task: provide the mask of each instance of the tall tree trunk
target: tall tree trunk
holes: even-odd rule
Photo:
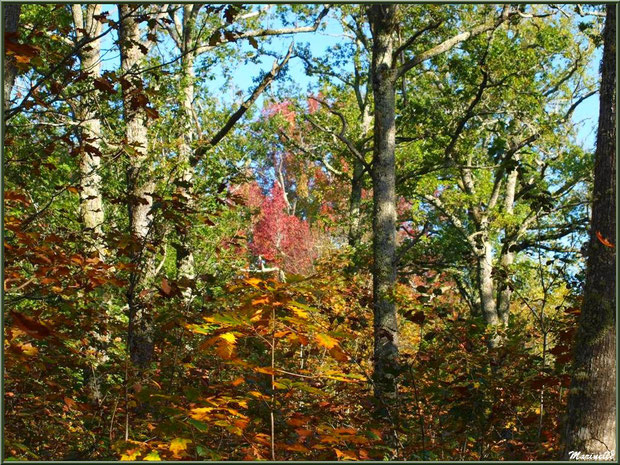
[[[349,225],[348,242],[350,246],[354,247],[358,245],[360,241],[361,225],[361,203],[363,183],[364,167],[361,161],[356,158],[353,161],[353,175],[351,181],[351,190],[349,204]]]
[[[99,257],[103,258],[105,249],[103,244],[102,227],[104,220],[104,215],[101,191],[101,177],[99,172],[101,164],[101,122],[96,113],[97,97],[93,92],[84,96],[81,101],[76,115],[79,121],[81,131],[80,188],[80,215],[86,236],[89,241],[89,251],[98,253]],[[71,6],[77,41],[87,38],[91,39],[101,34],[102,24],[93,17],[101,13],[101,5],[90,4],[85,7],[86,16],[81,5],[75,4]],[[100,56],[101,40],[97,39],[89,43],[88,47],[81,47],[79,54],[82,71],[94,79],[100,77]]]
[[[374,148],[372,172],[373,198],[373,254],[374,260],[373,279],[374,335],[374,372],[373,377],[376,395],[389,397],[396,394],[396,378],[398,371],[398,329],[395,299],[396,269],[395,260],[396,238],[395,153],[395,74],[393,67],[393,50],[397,5],[372,5],[367,9],[373,37],[372,58],[372,84],[374,99]]]
[[[492,245],[488,238],[484,237],[481,240],[481,247],[477,258],[478,262],[480,303],[483,317],[487,326],[492,332],[491,338],[489,342],[489,347],[495,347],[499,345],[500,340],[496,333],[499,321],[495,296],[495,284],[493,274],[493,260]]]
[[[146,114],[143,107],[139,102],[143,86],[141,78],[136,71],[144,56],[140,46],[140,32],[135,6],[123,4],[119,6],[121,19],[120,32],[121,68],[129,84],[123,87],[123,100],[127,142],[130,147],[129,154],[129,166],[127,174],[129,197],[128,204],[131,236],[134,243],[132,261],[137,267],[132,273],[127,294],[129,309],[129,321],[128,342],[131,361],[138,367],[146,367],[153,357],[153,339],[152,320],[148,306],[138,292],[148,273],[143,271],[149,267],[145,265],[146,244],[153,221],[152,208],[155,184],[151,177],[148,163]]]
[[[17,70],[14,57],[5,53],[4,74],[4,110],[6,111],[10,106],[10,98],[12,90],[17,74]],[[21,10],[21,4],[14,4],[10,3],[2,6],[5,20],[4,27],[5,41],[8,36],[15,35],[17,32]]]
[[[354,156],[353,163],[353,175],[351,181],[351,191],[349,205],[349,228],[348,241],[350,246],[354,247],[358,245],[361,239],[361,205],[363,185],[365,170],[364,165],[360,159]],[[369,104],[367,102],[362,105],[362,131],[361,138],[364,139],[370,132],[372,128],[372,115],[369,108]]]
[[[616,31],[616,5],[608,4],[605,24],[603,57],[601,67],[600,111],[595,158],[593,203],[584,297],[576,340],[574,366],[568,404],[568,415],[565,433],[564,459],[569,459],[571,451],[587,454],[599,454],[616,450],[616,383],[615,357],[616,353],[615,249],[603,244],[599,237],[615,243],[616,186],[615,139],[616,60],[615,55]]]
[[[94,91],[82,96],[76,109],[76,118],[79,124],[81,149],[79,165],[80,173],[80,218],[82,223],[84,238],[87,242],[87,253],[96,253],[101,260],[105,260],[105,247],[103,237],[103,229],[104,215],[101,188],[101,176],[99,171],[101,167],[101,144],[102,138],[101,123],[96,111],[98,100],[98,95]],[[71,9],[76,36],[76,42],[86,39],[92,39],[88,46],[80,48],[79,53],[81,71],[93,79],[99,78],[101,73],[100,58],[101,43],[100,39],[92,40],[102,32],[102,23],[96,20],[95,16],[101,14],[101,5],[91,4],[84,6],[77,4],[72,4]],[[84,373],[89,389],[90,401],[98,405],[101,400],[100,376],[97,372],[97,364],[93,364],[86,368]]]
[[[196,45],[195,37],[196,33],[196,16],[198,12],[196,5],[187,4],[183,6],[182,30],[177,42],[182,56],[181,67],[181,84],[182,96],[180,116],[180,121],[182,132],[179,148],[179,163],[181,167],[180,181],[178,191],[189,211],[193,210],[195,206],[194,195],[194,169],[190,162],[192,154],[192,143],[196,132],[193,125],[194,115],[193,104],[195,96],[195,78],[194,65],[196,57],[195,49]],[[195,262],[188,230],[192,225],[187,225],[179,230],[179,241],[175,245],[176,253],[177,279],[189,281],[195,280]],[[192,293],[190,286],[182,293],[186,304],[191,301]]]
[[[190,157],[192,153],[193,127],[193,101],[195,96],[194,91],[194,54],[187,50],[182,63],[182,77],[183,93],[181,122],[183,126],[183,133],[179,149],[179,161],[182,165],[180,193],[190,211],[194,206],[193,195],[194,181],[194,172],[190,162]],[[188,230],[184,229],[180,236],[178,245],[176,245],[178,278],[190,280],[195,279],[195,267],[194,258],[188,235]],[[183,294],[186,301],[191,300],[191,291],[189,287]]]
[[[510,269],[514,261],[514,252],[511,248],[514,244],[508,239],[504,245],[499,262],[501,270],[497,293],[498,306],[498,315],[501,322],[504,327],[508,326],[512,293],[509,284]],[[506,184],[506,193],[504,201],[504,214],[506,218],[512,218],[514,211],[514,202],[519,172],[515,169],[509,173]]]

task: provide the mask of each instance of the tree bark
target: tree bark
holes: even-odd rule
[[[514,252],[512,248],[514,244],[508,240],[503,247],[500,258],[500,276],[497,293],[498,306],[498,315],[501,322],[504,327],[508,327],[510,312],[510,305],[512,296],[512,292],[508,282],[510,274],[510,269],[514,261]],[[512,218],[514,211],[514,202],[518,178],[519,174],[516,168],[509,173],[506,184],[506,192],[504,202],[504,216],[508,218]]]
[[[361,203],[363,183],[364,167],[361,161],[356,158],[353,161],[353,175],[351,181],[351,190],[349,204],[349,225],[348,242],[351,247],[355,247],[360,243],[361,211]]]
[[[4,86],[4,107],[5,113],[10,107],[10,98],[11,94],[17,74],[17,70],[14,57],[5,53]],[[17,32],[21,10],[21,4],[12,4],[11,3],[3,5],[4,17],[5,21],[4,26],[5,41],[8,35],[15,35]]]
[[[102,227],[104,220],[103,202],[101,192],[101,176],[99,172],[101,165],[101,122],[96,113],[97,99],[96,95],[92,92],[82,97],[76,116],[79,122],[81,131],[80,186],[80,213],[85,235],[89,242],[89,252],[95,252],[103,259],[105,251],[102,234]],[[90,4],[86,6],[86,16],[81,5],[75,4],[71,6],[77,41],[95,38],[101,33],[102,23],[93,17],[101,13],[101,5]],[[81,71],[95,79],[100,77],[100,56],[101,40],[97,39],[89,43],[88,47],[82,47],[79,52]]]
[[[190,163],[190,158],[192,154],[192,142],[194,138],[193,122],[193,103],[195,96],[195,88],[194,84],[195,76],[194,70],[195,52],[192,51],[194,47],[193,43],[195,22],[192,12],[193,5],[184,5],[182,49],[183,58],[181,63],[182,101],[181,121],[183,132],[179,148],[179,161],[182,167],[179,192],[189,209],[193,209],[195,202],[193,201],[194,175],[193,168]],[[193,252],[189,242],[187,230],[183,230],[176,247],[177,255],[177,275],[179,279],[191,280],[195,279],[195,264]],[[190,287],[183,293],[186,303],[190,300],[192,295]]]
[[[615,248],[605,245],[601,239],[615,243],[616,187],[615,183],[616,169],[615,163],[616,71],[615,49],[616,33],[616,5],[608,4],[606,8],[603,55],[601,69],[600,107],[595,160],[592,214],[584,298],[576,338],[573,371],[568,403],[568,415],[565,433],[564,459],[575,458],[569,453],[596,454],[608,453],[616,449],[616,374],[615,365],[616,343],[615,326],[616,322],[615,281]]]
[[[354,247],[358,246],[361,239],[361,207],[362,193],[364,181],[365,167],[361,160],[354,156],[353,161],[353,175],[351,181],[351,190],[349,206],[350,221],[349,226],[349,233],[348,237],[350,246]],[[367,101],[361,105],[362,117],[361,138],[364,139],[370,132],[372,128],[372,115],[370,111],[368,102]]]
[[[138,267],[132,273],[127,294],[129,309],[129,322],[128,341],[130,357],[133,364],[142,368],[148,365],[153,355],[153,335],[152,320],[148,306],[138,291],[145,278],[145,247],[153,222],[152,209],[155,184],[150,176],[148,163],[146,114],[137,97],[141,94],[143,85],[140,75],[134,74],[144,56],[142,50],[138,45],[141,39],[135,6],[123,4],[119,6],[121,19],[120,30],[121,68],[129,84],[123,87],[123,101],[127,143],[129,147],[129,166],[127,174],[129,197],[128,207],[131,233],[133,243],[132,262]]]
[[[395,395],[397,387],[396,378],[398,371],[398,331],[396,305],[394,299],[396,279],[396,267],[395,260],[396,238],[395,151],[395,83],[396,77],[393,65],[394,34],[397,24],[396,17],[397,5],[372,5],[367,9],[373,38],[372,57],[372,84],[374,99],[375,130],[374,135],[374,149],[372,171],[373,199],[373,256],[374,260],[373,277],[374,341],[374,372],[373,377],[375,393],[378,397]]]
[[[493,261],[492,244],[487,238],[483,238],[480,250],[478,256],[479,280],[479,288],[481,307],[482,312],[486,325],[491,329],[493,333],[489,342],[489,347],[495,347],[499,345],[500,341],[496,333],[499,321],[496,302],[494,293],[495,289],[495,284],[493,274]]]

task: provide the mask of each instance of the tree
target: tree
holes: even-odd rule
[[[394,36],[397,24],[397,5],[377,5],[369,7],[368,16],[373,36],[371,73],[374,99],[374,149],[371,175],[373,188],[373,258],[374,356],[374,387],[377,395],[394,395],[396,391],[396,377],[398,373],[398,332],[396,308],[394,300],[394,288],[396,281],[395,255],[396,249],[396,239],[395,144],[396,131],[395,124],[395,77],[393,68]]]
[[[616,235],[615,213],[616,209],[616,143],[616,5],[607,5],[603,41],[604,46],[601,67],[600,108],[596,144],[592,209],[585,289],[575,344],[573,371],[570,390],[563,459],[574,459],[571,453],[586,454],[614,453],[616,448],[616,359],[616,326],[615,273],[616,259],[614,239]]]
[[[178,49],[181,59],[181,103],[180,107],[181,135],[178,149],[181,172],[179,178],[180,194],[185,200],[190,211],[195,206],[193,199],[195,183],[195,165],[197,160],[193,156],[192,142],[204,137],[200,129],[196,130],[196,125],[200,126],[194,106],[196,96],[195,73],[194,67],[198,58],[209,52],[213,53],[227,45],[246,40],[258,51],[259,45],[256,38],[293,34],[315,31],[328,11],[328,7],[323,8],[312,25],[278,29],[268,28],[252,28],[251,25],[260,21],[264,15],[265,10],[244,13],[244,8],[236,5],[219,6],[217,7],[194,4],[170,10],[170,20],[166,28]],[[287,63],[290,56],[290,50],[288,56],[278,65],[274,62],[274,67],[252,93],[251,97],[244,102],[239,111],[233,114],[220,130],[216,132],[208,144],[212,148],[217,145]],[[177,267],[179,276],[191,280],[195,278],[194,254],[191,249],[187,234],[182,234],[175,246],[177,253]],[[200,9],[207,11],[200,16]],[[223,13],[223,18],[219,17],[216,13]],[[177,14],[182,9],[183,15]]]
[[[465,41],[497,28],[514,14],[508,6],[503,7],[498,17],[450,37],[406,60],[400,66],[395,56],[411,47],[420,35],[433,27],[433,23],[422,27],[401,45],[397,45],[395,34],[398,23],[398,6],[373,5],[368,8],[368,18],[372,34],[372,84],[374,99],[374,148],[371,174],[373,185],[373,274],[375,330],[374,382],[378,395],[395,393],[396,388],[395,379],[397,375],[398,335],[396,306],[392,297],[396,280],[396,194],[395,149],[396,134],[395,117],[396,112],[395,93],[397,80],[418,65],[451,49]]]
[[[584,68],[592,48],[573,41],[566,19],[538,10],[536,18],[494,31],[491,36],[469,41],[458,55],[450,55],[437,71],[446,78],[418,78],[418,85],[426,88],[424,97],[411,99],[406,130],[421,126],[437,126],[432,142],[425,140],[412,144],[409,150],[411,160],[423,153],[421,163],[435,168],[423,175],[413,161],[403,170],[399,192],[406,197],[416,197],[437,213],[432,220],[437,238],[433,246],[453,275],[472,313],[483,317],[491,333],[489,344],[496,347],[501,339],[496,332],[508,326],[513,286],[518,288],[517,259],[522,258],[527,251],[540,246],[549,252],[574,257],[579,252],[560,243],[568,236],[573,237],[586,224],[584,196],[589,178],[586,154],[575,142],[571,115],[580,104],[595,93],[584,76]],[[543,51],[534,51],[534,38],[553,38]],[[429,100],[440,103],[440,110],[435,113],[431,110],[420,116],[422,108]],[[512,34],[520,34],[519,41],[513,40]],[[408,256],[402,259],[403,266],[407,266]],[[441,227],[441,218],[448,220]],[[529,33],[535,29],[539,36]],[[441,73],[444,65],[449,71]]]
[[[12,4],[3,5],[4,21],[4,28],[5,40],[12,42],[16,39],[21,9],[21,4]],[[4,110],[6,111],[10,106],[10,101],[11,93],[15,80],[17,72],[17,69],[15,65],[15,58],[9,55],[8,57],[5,51],[4,88]]]
[[[90,238],[90,247],[103,259],[105,254],[103,240],[103,231],[104,215],[101,188],[101,159],[102,139],[101,122],[97,114],[97,100],[94,92],[84,94],[77,106],[75,116],[81,130],[80,191],[80,214],[84,227],[85,236]],[[71,8],[76,34],[75,38],[76,44],[88,40],[90,46],[82,48],[78,52],[81,64],[81,72],[90,77],[96,82],[101,78],[101,41],[100,37],[102,28],[101,16],[101,5],[92,4],[83,9],[83,5],[74,4]]]
[[[288,213],[286,203],[284,191],[279,184],[275,183],[268,196],[263,196],[260,208],[260,216],[253,229],[253,235],[250,249],[262,259],[272,262],[284,271],[296,274],[307,274],[311,267],[314,256],[313,249],[313,241],[308,223],[292,214]]]
[[[562,453],[562,431],[595,431],[609,422],[595,402],[614,407],[607,395],[613,381],[613,303],[604,288],[613,272],[614,245],[612,144],[598,143],[587,303],[582,296],[593,158],[588,151],[587,126],[569,116],[595,89],[599,77],[590,69],[600,41],[599,6],[386,5],[291,5],[64,5],[23,3],[19,19],[19,35],[5,39],[6,55],[13,58],[17,75],[6,114],[3,168],[4,455],[7,459],[122,460],[550,460]],[[584,315],[573,392],[569,393],[571,355],[581,305]],[[602,89],[601,127],[613,128],[611,82]],[[559,423],[571,395],[571,429]],[[297,48],[285,31],[306,31],[294,39],[314,42]],[[602,362],[608,373],[600,384],[594,377]],[[598,417],[586,421],[585,404]],[[211,80],[223,68],[225,80]]]
[[[146,245],[153,226],[153,195],[155,191],[155,183],[152,177],[148,152],[146,97],[143,92],[143,83],[139,68],[148,50],[142,42],[138,16],[139,8],[122,3],[119,7],[120,26],[119,35],[119,45],[121,53],[121,68],[124,74],[124,80],[122,84],[125,131],[129,164],[127,175],[129,226],[133,243],[131,260],[135,268],[131,275],[127,296],[129,309],[128,346],[131,360],[138,368],[145,368],[151,361],[154,349],[152,319],[147,304],[140,295],[141,286],[150,274]]]

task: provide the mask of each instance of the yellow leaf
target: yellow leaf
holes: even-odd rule
[[[37,347],[33,346],[32,345],[31,343],[28,343],[20,345],[20,348],[25,355],[30,356],[36,355],[39,351]]]
[[[175,438],[177,439],[172,440],[169,446],[169,450],[175,455],[179,455],[179,453],[187,449],[187,444],[191,442],[191,440],[187,439]]]
[[[289,307],[297,317],[304,319],[308,319],[309,313],[299,307],[293,305],[289,305]]]
[[[214,408],[208,407],[202,407],[200,408],[193,408],[191,411],[191,415],[190,413],[191,418],[198,420],[202,420],[208,417],[208,414],[214,410]]]
[[[264,400],[269,400],[270,398],[270,397],[261,393],[257,391],[250,391],[249,394],[256,398],[258,398]]]
[[[334,338],[328,335],[324,334],[316,334],[315,339],[319,345],[328,349],[332,349],[334,347],[338,344],[338,341]]]
[[[142,459],[145,461],[161,461],[161,457],[160,457],[158,452],[154,450],[153,450]]]
[[[228,332],[228,333],[221,334],[219,337],[229,343],[234,345],[236,341],[236,337],[232,332]]]

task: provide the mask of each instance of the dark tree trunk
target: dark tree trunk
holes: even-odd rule
[[[396,280],[396,268],[395,261],[396,239],[395,152],[395,83],[396,77],[393,65],[394,34],[396,26],[397,5],[373,5],[367,10],[373,37],[372,60],[372,83],[375,109],[374,146],[372,173],[373,197],[373,253],[374,259],[373,280],[374,334],[374,371],[373,378],[376,396],[393,396],[396,392],[396,377],[398,370],[398,335],[397,316],[394,295]]]
[[[571,451],[586,454],[600,454],[616,450],[616,395],[615,384],[616,380],[615,359],[616,350],[615,329],[615,248],[604,245],[602,239],[615,243],[615,187],[615,133],[616,63],[615,57],[616,5],[607,5],[607,10],[604,34],[604,47],[601,68],[600,111],[595,158],[593,204],[584,299],[576,339],[574,366],[568,405],[568,415],[565,433],[564,459],[571,459]]]
[[[17,69],[15,65],[15,59],[11,56],[5,53],[4,86],[4,110],[6,111],[10,106],[10,97],[17,73]],[[21,11],[21,4],[7,4],[3,6],[4,14],[4,28],[5,40],[16,34],[18,27],[19,19]]]

